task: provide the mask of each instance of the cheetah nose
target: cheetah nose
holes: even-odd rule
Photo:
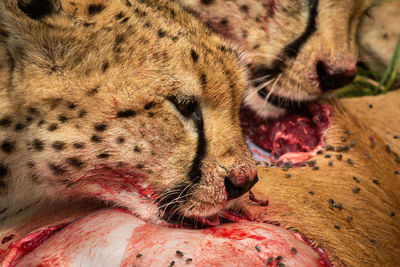
[[[248,179],[243,183],[235,185],[232,181],[232,177],[230,176],[226,177],[224,182],[226,191],[227,192],[228,200],[234,199],[239,197],[250,190],[258,180],[258,176],[257,175],[252,179],[250,180]]]
[[[355,67],[350,68],[346,68],[342,67],[335,68],[326,63],[322,61],[318,61],[316,68],[317,73],[321,90],[324,93],[328,91],[341,88],[352,82],[356,76],[356,72]]]

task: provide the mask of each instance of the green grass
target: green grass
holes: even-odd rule
[[[389,65],[384,73],[379,73],[360,67],[357,68],[358,74],[353,83],[339,90],[337,94],[338,98],[372,95],[376,95],[383,94],[390,90],[395,89],[396,81],[398,80],[397,73],[400,63],[400,39],[399,37],[396,47]]]

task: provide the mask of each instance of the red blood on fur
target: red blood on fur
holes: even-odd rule
[[[320,264],[323,266],[330,267],[334,267],[334,266],[329,259],[327,254],[321,249],[319,247],[315,247],[312,245],[312,241],[302,234],[300,234],[301,238],[319,255],[320,259]]]

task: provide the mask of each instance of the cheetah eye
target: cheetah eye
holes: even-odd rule
[[[181,114],[183,116],[187,118],[190,118],[194,116],[199,109],[199,107],[198,102],[194,99],[180,99],[176,97],[168,97],[167,99],[170,101]]]

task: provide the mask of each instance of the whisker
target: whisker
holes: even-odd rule
[[[268,93],[268,94],[265,99],[266,101],[267,103],[269,99],[272,94],[275,90],[276,89],[276,85],[281,78],[282,76],[282,74],[280,74],[275,80],[271,88]]]
[[[191,210],[195,205],[196,204],[191,204],[189,207],[182,216],[181,225],[182,226],[183,226],[183,222],[186,217],[186,215],[190,210],[191,212]]]
[[[257,53],[247,52],[247,55],[251,57],[255,57],[254,56],[263,58],[270,59],[278,60],[282,61],[283,59],[277,55],[261,53]]]
[[[178,189],[173,189],[175,190],[168,191],[160,195],[161,196],[154,200],[153,199],[153,204],[157,205],[158,204],[164,200],[168,197],[176,193],[180,192],[180,190]]]
[[[268,74],[266,75],[264,75],[264,76],[253,79],[250,79],[249,82],[252,83],[262,80],[264,80],[272,75]]]
[[[259,86],[256,87],[256,89],[257,91],[265,87],[274,81],[276,78],[269,80]]]

